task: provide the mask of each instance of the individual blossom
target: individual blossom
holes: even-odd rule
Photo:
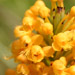
[[[45,6],[44,2],[41,0],[37,0],[35,3],[30,9],[35,15],[39,15],[39,9],[44,6]]]
[[[40,62],[44,57],[44,53],[41,47],[37,45],[33,45],[28,55],[27,56],[28,60],[29,60],[35,63]]]
[[[22,42],[25,46],[25,44],[29,44],[31,41],[31,37],[29,36],[24,36],[20,37],[21,44]]]
[[[17,58],[16,57],[20,54],[19,53],[25,49],[25,47],[21,42],[20,40],[17,40],[13,42],[12,45],[12,49],[13,57]]]
[[[67,62],[65,58],[66,57],[62,57],[58,60],[55,60],[52,65],[54,73],[56,74],[54,75],[60,75],[62,71],[66,68],[66,64]]]
[[[74,40],[73,38],[75,37],[72,35],[75,35],[75,31],[67,31],[63,33],[60,33],[56,35],[53,37],[54,41],[52,45],[54,49],[54,50],[59,51],[63,50],[61,49],[67,50],[71,50],[73,46],[72,43]]]
[[[19,54],[16,58],[17,61],[19,62],[28,63],[29,62],[24,54]]]
[[[42,26],[42,29],[43,33],[47,35],[50,34],[52,35],[53,33],[53,27],[51,23],[46,22],[46,24],[45,22]]]
[[[42,44],[43,40],[43,37],[42,36],[37,34],[37,35],[32,36],[32,40],[33,44],[39,45]],[[39,40],[40,40],[40,41],[39,42]]]
[[[51,46],[46,46],[42,48],[44,49],[43,50],[46,57],[53,57],[54,52],[55,52]]]
[[[33,26],[34,20],[32,17],[24,17],[23,20],[23,24],[24,28],[26,31],[33,30]]]
[[[75,75],[75,65],[71,66],[68,68],[64,68],[66,69],[62,71],[60,75]]]
[[[31,33],[31,31],[25,31],[23,27],[24,26],[17,26],[14,31],[14,33],[16,37],[20,37],[26,35],[30,35]]]
[[[39,15],[43,18],[49,17],[50,11],[50,9],[45,6],[44,6],[40,8],[39,11]],[[45,13],[45,11],[46,11],[46,12]]]
[[[66,69],[66,72],[70,74],[68,75],[75,75],[75,65],[71,66],[70,67]]]

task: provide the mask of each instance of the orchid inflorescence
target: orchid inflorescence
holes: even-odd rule
[[[75,6],[72,7],[69,14],[65,14],[65,9],[64,5],[63,0],[50,0],[51,2],[51,9],[48,8],[43,1],[44,0],[37,0],[34,4],[34,5],[29,8],[25,13],[22,23],[22,25],[16,26],[15,30],[14,31],[15,37],[16,35],[17,40],[15,40],[12,44],[12,58],[14,58],[15,62],[18,62],[18,66],[12,70],[13,69],[9,69],[6,71],[6,75],[75,75]]]

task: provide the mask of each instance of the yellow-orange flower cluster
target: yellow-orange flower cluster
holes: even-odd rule
[[[51,10],[45,5],[44,1],[40,0],[37,0],[31,8],[26,11],[24,17],[22,21],[22,25],[16,26],[16,28],[14,30],[15,37],[17,37],[17,41],[16,39],[12,44],[12,56],[15,60],[15,61],[20,63],[18,65],[15,70],[9,69],[6,71],[6,75],[39,75],[75,75],[75,6],[72,7],[70,12],[69,14],[65,14],[64,3],[63,5],[63,0],[51,0]]]

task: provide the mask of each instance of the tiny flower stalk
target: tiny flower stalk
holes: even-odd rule
[[[51,9],[48,8],[45,4],[43,0],[36,0],[36,1],[33,6],[32,6],[26,11],[21,25],[15,27],[14,32],[15,37],[17,38],[12,44],[12,48],[11,53],[12,51],[12,55],[11,57],[16,61],[14,62],[18,63],[17,67],[14,68],[14,70],[10,69],[9,68],[6,72],[6,75],[12,75],[10,74],[17,75],[75,75],[75,6],[72,7],[69,14],[67,14],[65,13],[65,9],[64,5],[63,0],[50,0],[51,2]],[[10,56],[9,58],[5,58],[7,59],[11,59]]]

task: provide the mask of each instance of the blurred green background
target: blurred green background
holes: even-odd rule
[[[5,75],[5,73],[4,73],[7,68],[15,68],[13,67],[17,64],[14,64],[13,60],[7,61],[2,58],[5,56],[9,56],[12,54],[10,52],[11,48],[10,47],[12,42],[15,38],[14,37],[13,30],[16,25],[20,25],[23,17],[26,10],[30,8],[31,4],[32,6],[36,0],[0,0],[0,75]],[[64,0],[65,8],[66,8],[66,12],[70,11],[70,8],[75,5],[75,0]],[[44,0],[47,6],[50,8],[51,4],[50,6],[50,0]]]

